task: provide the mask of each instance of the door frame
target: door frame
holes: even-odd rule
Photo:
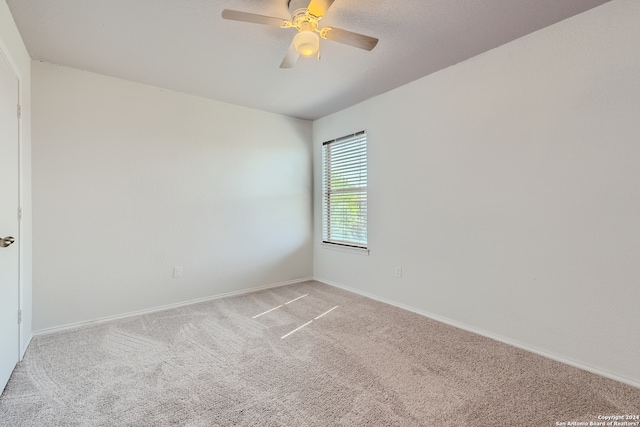
[[[3,39],[0,36],[0,55],[4,61],[8,64],[10,70],[17,80],[18,86],[18,100],[21,110],[18,120],[18,189],[18,208],[22,209],[23,203],[23,180],[22,176],[23,166],[22,164],[23,156],[22,150],[23,146],[23,114],[22,107],[24,104],[22,97],[23,91],[22,89],[23,81],[22,75],[19,69]],[[24,278],[23,271],[23,254],[24,246],[22,243],[22,236],[24,236],[23,223],[24,213],[23,211],[21,217],[18,221],[18,234],[16,243],[18,246],[18,294],[17,309],[24,315],[23,304],[23,293],[24,289],[23,282]],[[26,351],[26,345],[23,350],[24,337],[23,333],[24,316],[23,318],[21,322],[15,322],[18,329],[18,360],[21,362]],[[31,334],[25,333],[24,335],[28,336]]]

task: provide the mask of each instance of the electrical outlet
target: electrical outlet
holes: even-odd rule
[[[183,276],[183,271],[182,266],[175,266],[173,269],[173,278],[182,278]]]
[[[402,267],[398,266],[396,266],[394,272],[394,276],[397,278],[401,278],[402,276]]]

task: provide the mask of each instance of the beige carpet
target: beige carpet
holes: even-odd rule
[[[598,422],[598,416],[640,414],[640,390],[600,377],[370,299],[315,282],[309,282],[219,300],[35,338],[0,399],[0,426],[477,426],[555,426],[565,422]]]

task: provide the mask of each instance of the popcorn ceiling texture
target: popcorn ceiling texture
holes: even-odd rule
[[[288,19],[287,0],[203,0],[184,2],[169,0],[96,0],[89,2],[70,0],[7,0],[30,55],[35,59],[161,87],[221,101],[306,119],[320,118],[487,51],[602,4],[608,0],[405,0],[401,2],[353,0],[336,0],[320,24],[357,32],[381,39],[377,47],[369,52],[323,40],[321,44],[322,59],[300,59],[294,69],[280,70],[279,66],[296,30],[222,20],[220,12],[225,8]]]
[[[640,390],[542,357],[319,282],[306,282],[69,331],[36,337],[0,399],[0,426],[64,425],[91,426],[121,425],[250,426],[325,426],[331,425],[420,426],[542,426],[565,422],[598,422],[598,416],[638,414],[640,406]]]

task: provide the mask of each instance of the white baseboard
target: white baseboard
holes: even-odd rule
[[[560,356],[554,354],[502,336],[492,333],[437,315],[430,313],[372,294],[342,285],[316,276],[313,280],[341,289],[412,312],[454,327],[480,335],[521,349],[559,362],[574,367],[638,388],[640,388],[640,382],[624,377]]]
[[[312,276],[283,282],[255,287],[201,298],[155,307],[148,309],[139,310],[122,314],[73,323],[44,329],[33,332],[29,340],[30,342],[32,337],[80,328],[80,327],[91,326],[98,324],[137,316],[191,305],[222,298],[240,295],[267,289],[290,285],[307,281],[313,280]]]

